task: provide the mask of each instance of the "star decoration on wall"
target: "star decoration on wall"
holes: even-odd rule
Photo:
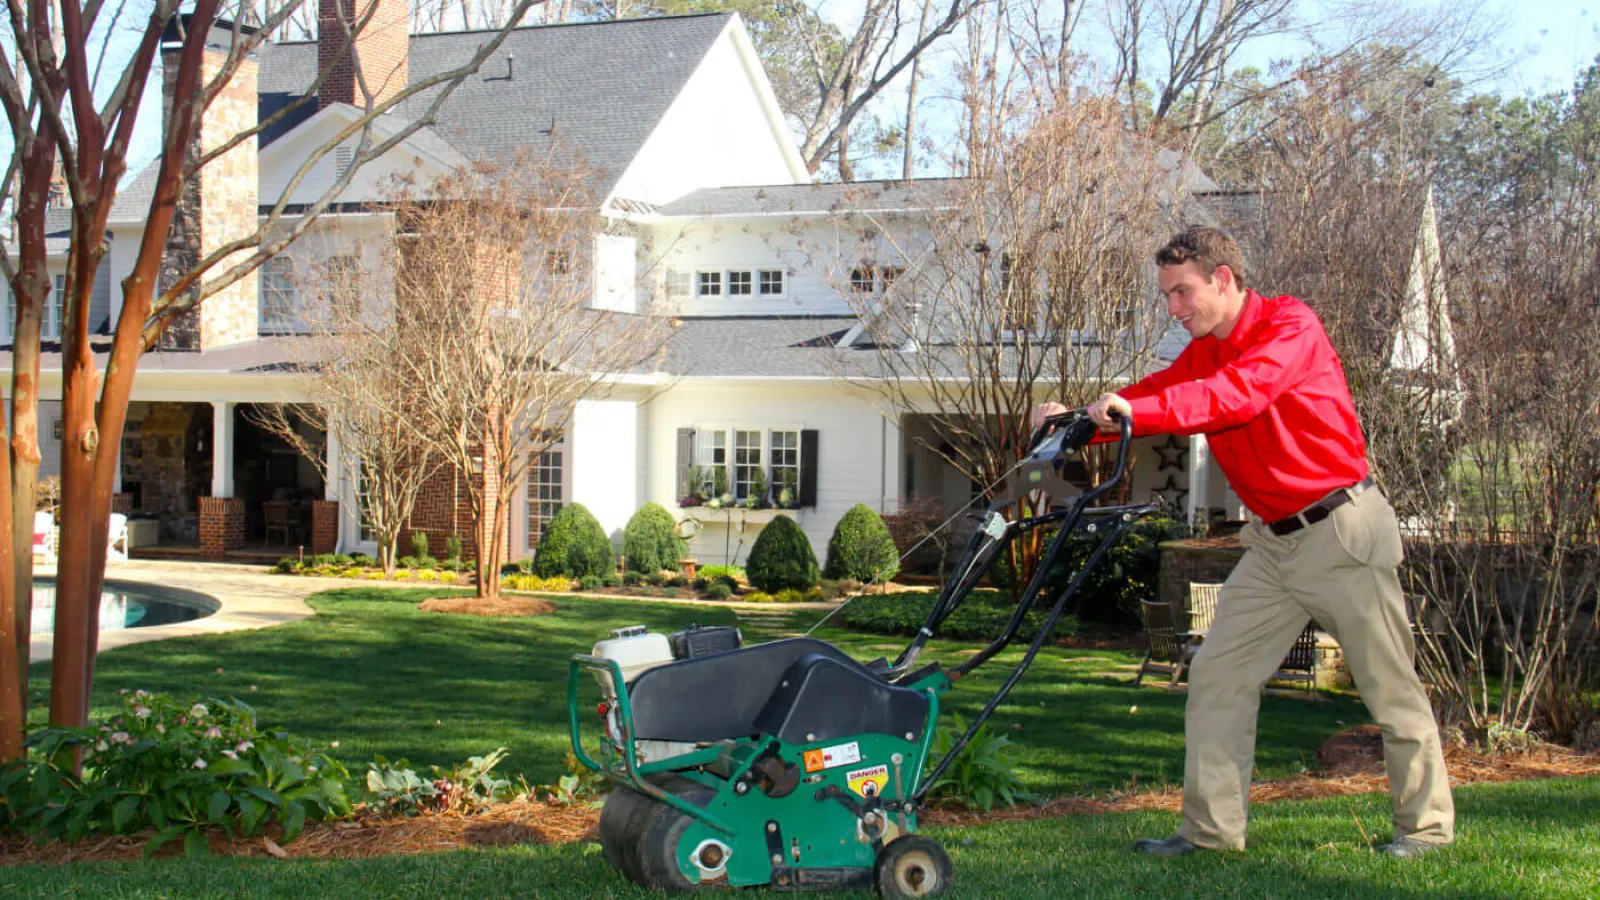
[[[1180,486],[1176,476],[1170,476],[1162,486],[1153,490],[1152,494],[1169,510],[1183,510],[1185,506],[1188,490]]]
[[[1188,448],[1186,444],[1180,444],[1177,435],[1169,435],[1166,442],[1154,448],[1160,460],[1158,467],[1159,471],[1175,470],[1185,471]]]

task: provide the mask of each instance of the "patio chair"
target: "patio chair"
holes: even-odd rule
[[[287,501],[267,501],[262,504],[265,530],[265,539],[270,542],[275,533],[282,535],[283,546],[288,546],[291,542],[291,533],[294,528],[291,513],[291,504]]]
[[[1196,642],[1208,632],[1214,620],[1219,600],[1222,583],[1191,583],[1189,587],[1188,609],[1188,632],[1195,638]]]
[[[1308,691],[1314,689],[1316,684],[1317,636],[1320,627],[1312,620],[1302,631],[1277,671],[1272,680],[1285,681],[1304,681]]]
[[[1192,658],[1195,649],[1189,644],[1187,632],[1178,632],[1176,625],[1176,617],[1170,604],[1158,601],[1141,601],[1140,608],[1141,618],[1150,643],[1150,648],[1141,664],[1135,682],[1136,687],[1141,685],[1146,673],[1170,674],[1168,689],[1175,687]]]
[[[34,517],[32,548],[33,554],[41,556],[46,563],[54,564],[56,559],[58,534],[53,514],[47,511],[37,511]]]
[[[110,513],[108,532],[107,561],[128,562],[129,556],[128,518],[124,513]]]

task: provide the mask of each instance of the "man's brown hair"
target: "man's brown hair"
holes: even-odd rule
[[[1206,278],[1211,278],[1219,266],[1228,265],[1240,290],[1247,286],[1243,255],[1237,243],[1226,233],[1214,227],[1194,225],[1175,235],[1156,252],[1155,261],[1158,266],[1180,265],[1192,261]]]

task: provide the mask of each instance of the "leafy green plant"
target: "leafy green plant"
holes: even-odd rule
[[[294,573],[299,571],[301,567],[301,561],[295,557],[289,557],[287,556],[280,559],[275,565],[273,571],[279,573]]]
[[[1137,626],[1140,600],[1158,600],[1160,561],[1160,543],[1183,536],[1183,527],[1173,520],[1159,517],[1144,520],[1125,530],[1119,540],[1109,548],[1099,564],[1088,573],[1078,595],[1083,604],[1078,614],[1085,620]],[[1103,536],[1078,528],[1069,537],[1066,547],[1045,581],[1043,597],[1054,597],[1083,567]],[[1010,568],[1003,557],[992,574],[998,584],[1009,584]],[[1052,530],[1042,538],[1048,541],[1055,539]]]
[[[378,566],[378,561],[374,558],[365,554],[355,554],[350,557],[352,565],[364,568],[372,568]]]
[[[579,762],[570,748],[565,757],[567,773],[559,778],[556,783],[538,785],[532,792],[533,797],[552,805],[567,806],[582,804],[592,808],[598,808],[609,783],[605,776],[588,768]]]
[[[600,583],[602,587],[611,588],[619,587],[622,583],[622,577],[618,574],[613,572],[607,573],[600,578]]]
[[[708,585],[704,592],[706,598],[712,600],[724,600],[729,598],[732,593],[732,589],[725,583],[718,581]]]
[[[418,558],[414,556],[402,556],[397,561],[398,567],[404,569],[413,569],[419,566]]]
[[[546,579],[535,575],[513,574],[502,577],[502,586],[506,589],[549,593],[558,592],[566,592],[573,589],[573,580],[565,576],[554,576]]]
[[[709,581],[721,579],[732,579],[735,586],[740,582],[747,582],[747,574],[744,568],[734,565],[709,565],[698,568],[697,577],[705,579]]]
[[[91,834],[131,834],[153,827],[154,835],[146,842],[146,855],[181,837],[187,854],[200,857],[209,853],[204,832],[209,826],[253,836],[270,820],[282,825],[284,842],[295,840],[308,820],[345,817],[352,811],[343,786],[348,774],[339,762],[283,732],[265,732],[258,727],[253,709],[242,702],[217,700],[184,704],[142,690],[124,695],[123,712],[82,729],[42,728],[30,734],[28,755],[0,769],[0,825],[39,840],[79,840]],[[82,776],[75,776],[67,763],[75,753],[83,754]]]
[[[819,577],[818,565],[808,539],[795,521],[784,515],[777,515],[761,532],[752,547],[746,566],[751,584],[764,591],[776,592],[786,588],[805,590],[817,584]]]
[[[407,816],[423,813],[475,812],[493,803],[510,799],[514,791],[513,782],[495,775],[493,771],[508,753],[503,747],[481,757],[473,757],[449,769],[430,765],[428,777],[419,776],[404,758],[392,762],[380,755],[368,763],[366,786],[378,807],[387,812]]]
[[[777,598],[773,595],[759,590],[755,590],[746,594],[741,597],[741,601],[749,603],[767,603],[776,602]]]
[[[460,560],[463,547],[463,542],[461,536],[457,533],[453,533],[446,539],[445,548],[445,558],[448,560]]]
[[[615,570],[612,546],[601,525],[582,504],[573,503],[562,507],[547,525],[540,541],[534,561],[533,573],[546,577],[561,575],[577,578],[588,576],[598,577]]]
[[[788,603],[796,603],[805,601],[805,595],[800,591],[793,588],[786,588],[776,592],[774,596],[775,602]]]
[[[329,553],[320,553],[312,556],[307,559],[307,565],[314,567],[332,567],[340,565],[337,561],[337,555]]]
[[[749,493],[743,502],[744,506],[749,509],[765,509],[768,505],[768,493],[769,487],[767,477],[763,469],[757,468],[754,473]]]
[[[602,576],[592,575],[585,575],[577,579],[580,590],[593,591],[603,587],[603,580]]]
[[[927,795],[930,799],[990,811],[998,800],[1010,807],[1037,799],[1034,795],[1023,790],[1023,784],[1008,756],[1013,743],[1006,735],[990,733],[989,722],[985,722],[961,750],[941,777],[930,788]],[[933,751],[929,757],[929,769],[947,754],[957,738],[966,731],[967,724],[959,715],[951,714],[945,725],[936,732]]]
[[[439,568],[439,561],[434,557],[426,555],[416,557],[416,564],[418,568],[431,569],[435,569]]]
[[[776,496],[776,507],[783,509],[792,509],[798,506],[798,495],[796,487],[796,474],[794,469],[784,467],[779,473]]]
[[[637,572],[630,571],[622,573],[621,580],[622,585],[631,586],[641,584],[644,580],[644,576]]]
[[[676,533],[676,521],[669,511],[656,503],[647,503],[635,512],[624,529],[622,548],[627,570],[651,575],[663,569],[676,569],[678,560],[687,555],[687,542]]]
[[[430,552],[429,539],[427,533],[423,531],[415,531],[411,536],[412,555],[420,558],[430,556]]]
[[[834,579],[849,578],[864,582],[884,582],[899,572],[899,553],[889,529],[877,512],[864,504],[857,504],[848,510],[836,525],[828,545],[824,577]]]

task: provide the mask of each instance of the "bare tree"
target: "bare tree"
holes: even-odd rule
[[[11,459],[0,480],[0,501],[11,506],[0,528],[0,588],[0,642],[0,760],[22,754],[22,685],[29,628],[30,526],[39,459],[37,414],[41,318],[50,286],[44,237],[51,178],[60,171],[70,206],[71,240],[62,306],[63,370],[62,510],[50,721],[70,727],[86,723],[117,453],[100,450],[119,447],[139,358],[178,320],[300,237],[348,184],[360,165],[390,150],[427,123],[454,87],[500,45],[505,34],[492,35],[462,66],[379,95],[358,64],[356,100],[363,114],[305,159],[253,233],[228,241],[188,265],[165,259],[167,238],[184,184],[307,102],[329,74],[320,71],[305,100],[199,148],[200,119],[235,80],[255,49],[286,22],[303,0],[235,8],[234,23],[223,21],[217,0],[199,0],[180,18],[175,0],[158,0],[135,30],[132,54],[120,68],[103,66],[90,35],[122,7],[65,0],[38,0],[9,6],[13,46],[0,52],[0,102],[12,127],[13,151],[0,182],[0,192],[16,191],[16,252],[0,255],[0,264],[16,298],[17,322],[12,360]],[[172,101],[163,112],[163,139],[148,216],[137,244],[106,366],[101,372],[88,342],[94,276],[107,252],[106,229],[157,49],[174,61],[167,74]],[[352,163],[318,199],[289,215],[289,200],[322,157],[350,139],[355,143]],[[371,124],[396,105],[437,87],[419,118],[377,140]],[[371,25],[380,7],[372,3],[323,23],[345,32],[344,49],[328,66],[348,61],[354,37]],[[517,21],[534,0],[520,0],[511,21]]]
[[[253,406],[253,421],[294,448],[331,483],[343,473],[351,474],[361,523],[376,536],[379,562],[387,574],[395,570],[399,538],[425,485],[440,471],[444,463],[423,431],[425,421],[418,387],[409,381],[409,357],[428,348],[411,345],[418,335],[414,330],[391,327],[387,316],[372,307],[376,284],[345,267],[330,268],[325,262],[306,278],[300,295],[319,298],[305,305],[301,317],[311,335],[312,353],[293,365],[301,384],[309,386],[310,401]],[[342,246],[342,252],[362,256],[360,244]]]
[[[597,246],[607,239],[591,177],[558,148],[541,157],[525,156],[472,166],[427,185],[399,185],[390,205],[401,228],[389,257],[396,297],[391,326],[405,343],[406,384],[416,385],[417,416],[434,453],[460,473],[471,473],[464,481],[476,522],[478,595],[497,596],[513,500],[538,457],[559,442],[579,402],[607,396],[619,378],[652,366],[671,329],[666,316],[629,313],[636,284],[597,285],[591,274]]]
[[[979,486],[991,487],[1023,457],[1031,431],[1031,410],[1040,401],[1091,397],[1107,387],[1140,377],[1157,363],[1153,352],[1165,332],[1145,252],[1176,224],[1184,187],[1175,157],[1123,131],[1118,104],[1105,96],[1063,94],[1043,101],[1026,86],[979,83],[969,104],[977,134],[967,135],[969,178],[925,184],[913,206],[930,210],[925,232],[862,214],[870,227],[850,219],[850,232],[867,235],[843,249],[851,283],[875,275],[888,282],[882,300],[850,283],[840,285],[864,321],[879,371],[861,384],[877,393],[891,411],[919,416],[932,431],[922,444]],[[1031,574],[1038,547],[1018,543],[1016,569]]]

